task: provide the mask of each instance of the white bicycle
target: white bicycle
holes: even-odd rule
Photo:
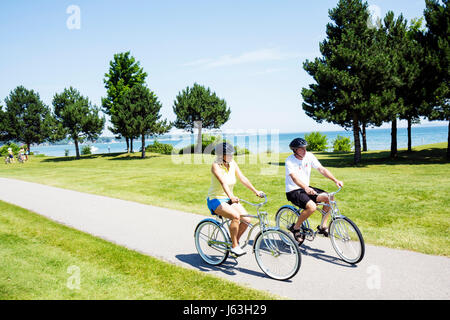
[[[262,203],[254,204],[242,199],[239,200],[257,208],[257,215],[246,215],[246,217],[257,219],[259,223],[252,224],[248,223],[249,231],[245,243],[240,247],[244,248],[249,242],[253,230],[259,225],[261,231],[255,236],[253,244],[253,251],[258,265],[265,274],[274,279],[281,280],[286,280],[291,278],[296,275],[300,268],[301,262],[301,255],[297,242],[293,239],[289,233],[274,227],[268,226],[267,212],[260,211],[260,208],[267,203],[267,196],[264,195],[265,201]],[[201,221],[197,226],[194,234],[196,249],[203,260],[210,265],[220,265],[228,258],[232,244],[228,230],[231,221],[216,215],[216,219],[208,218]],[[224,227],[228,224],[228,228]]]
[[[340,214],[336,201],[334,197],[341,189],[340,187],[336,192],[328,193],[329,203],[318,203],[317,205],[327,206],[331,208],[330,213],[331,217],[331,221],[329,225],[329,236],[333,247],[340,258],[350,264],[355,264],[359,262],[363,259],[365,252],[365,246],[363,237],[359,229],[355,223],[347,217]],[[275,218],[277,227],[288,232],[289,226],[296,222],[302,211],[303,210],[290,205],[283,205],[278,211]],[[303,222],[300,232],[304,235],[306,240],[313,241],[318,231],[312,230],[308,219]],[[326,212],[318,207],[317,211],[321,212],[322,216],[322,223],[325,216]]]

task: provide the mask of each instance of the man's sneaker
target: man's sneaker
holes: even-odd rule
[[[304,242],[305,238],[305,234],[303,233],[299,230],[294,229],[294,225],[296,224],[292,223],[288,228],[288,229],[293,235],[295,240],[298,242],[299,246]]]
[[[330,236],[329,235],[329,231],[328,228],[322,228],[319,224],[317,227],[318,233],[324,235],[326,237]]]
[[[231,248],[230,251],[232,254],[238,257],[246,254],[247,252],[243,250],[240,246],[236,246],[235,248]]]

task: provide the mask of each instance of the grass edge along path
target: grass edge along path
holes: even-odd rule
[[[232,300],[241,299],[258,300],[281,299],[266,292],[251,289],[211,275],[206,275],[198,271],[180,267],[137,252],[58,223],[30,211],[5,202],[0,201],[0,300],[83,299],[104,300],[110,299],[195,300]]]

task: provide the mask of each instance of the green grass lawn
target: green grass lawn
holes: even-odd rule
[[[13,299],[25,300],[32,299],[207,299],[275,299],[271,295],[235,284],[197,271],[185,269],[136,252],[56,223],[29,211],[0,201],[0,300]]]
[[[337,197],[341,213],[355,221],[360,228],[367,243],[417,251],[429,254],[450,256],[450,164],[445,158],[447,142],[414,148],[411,154],[401,150],[397,159],[390,160],[388,151],[363,152],[363,165],[356,167],[352,166],[353,154],[315,153],[319,159],[336,177],[344,182],[345,186]],[[122,154],[110,154],[83,156],[81,160],[76,160],[72,157],[33,157],[27,164],[0,165],[0,176],[21,179],[69,189],[130,200],[209,216],[205,200],[211,179],[210,168],[212,156],[206,156],[202,164],[193,163],[191,156],[176,157],[152,154],[145,159],[140,159],[140,153],[130,155]],[[265,191],[270,199],[266,209],[273,217],[279,207],[287,202],[284,191],[284,160],[289,154],[281,154],[241,156],[236,157],[244,174],[250,179],[257,189]],[[336,190],[333,183],[313,170],[311,184],[330,191]],[[238,183],[235,189],[236,196],[252,201],[257,201],[256,197]],[[314,228],[318,223],[317,212],[312,220]]]

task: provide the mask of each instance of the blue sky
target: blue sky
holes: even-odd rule
[[[134,1],[82,1],[18,0],[0,2],[0,38],[2,42],[0,53],[0,103],[18,84],[36,90],[46,104],[51,105],[53,95],[72,85],[97,105],[101,105],[101,97],[106,95],[103,79],[114,53],[130,51],[148,74],[147,84],[156,93],[163,105],[161,112],[165,119],[176,120],[172,108],[175,97],[181,90],[195,82],[211,88],[220,97],[225,99],[232,112],[230,120],[222,127],[229,130],[262,129],[277,129],[281,132],[339,130],[340,127],[329,124],[318,124],[304,114],[301,107],[301,89],[313,81],[302,68],[302,62],[320,55],[318,45],[325,37],[325,26],[329,22],[328,9],[335,7],[338,0],[302,1],[233,1]],[[398,0],[375,0],[367,2],[383,16],[391,9],[397,16],[401,13],[408,19],[422,16],[425,5],[424,1]],[[72,4],[80,9],[80,29],[69,29],[67,23],[74,11],[66,12]]]

